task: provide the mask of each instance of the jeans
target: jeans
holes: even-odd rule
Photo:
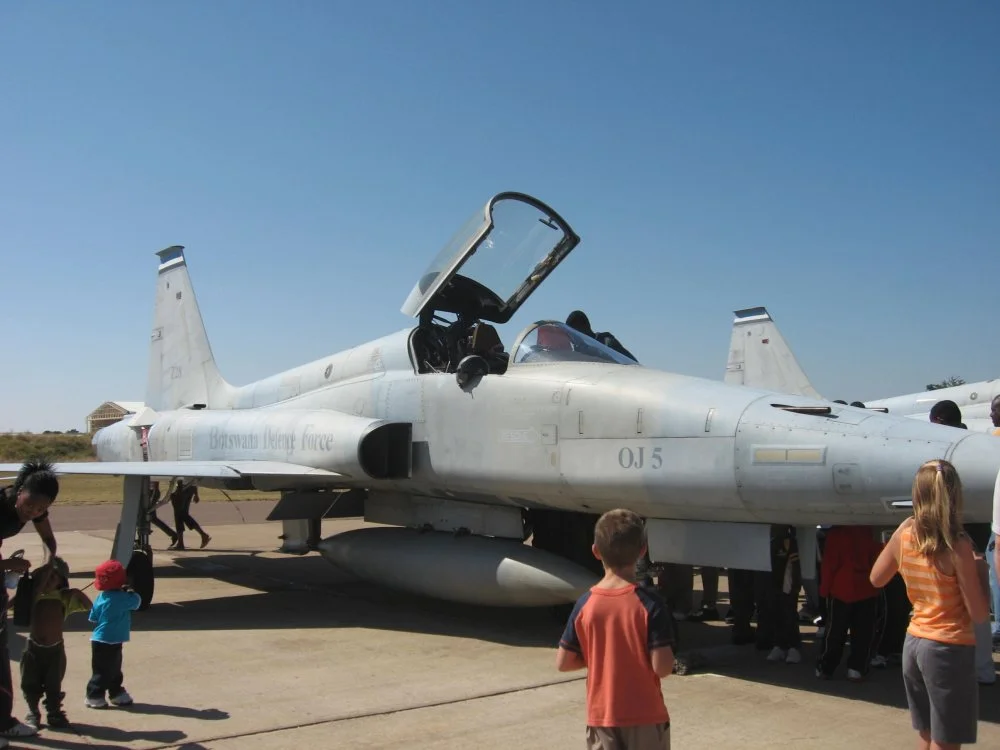
[[[88,698],[99,698],[104,697],[106,690],[110,698],[114,698],[124,692],[122,666],[123,647],[121,643],[113,644],[91,641],[92,651],[92,667],[93,675],[87,685],[86,694]]]
[[[53,646],[40,646],[29,639],[20,660],[21,689],[26,703],[33,710],[37,710],[39,702],[44,695],[46,709],[49,714],[55,714],[61,711],[63,695],[62,686],[67,664],[64,643],[61,641]]]
[[[1000,640],[1000,581],[996,567],[995,556],[995,550],[997,542],[997,535],[992,533],[987,544],[986,557],[989,566],[990,574],[990,584],[993,616],[992,635],[994,640]]]

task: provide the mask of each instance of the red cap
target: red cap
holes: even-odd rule
[[[119,589],[126,583],[127,575],[125,570],[121,563],[116,560],[108,560],[97,566],[95,573],[95,587],[98,591],[113,590]]]

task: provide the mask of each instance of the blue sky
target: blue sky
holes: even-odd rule
[[[632,2],[339,2],[319,0],[183,0],[171,3],[5,3],[0,6],[0,241],[5,296],[0,332],[8,356],[0,374],[0,430],[83,429],[85,415],[105,399],[143,399],[157,249],[183,243],[218,364],[229,381],[240,384],[407,326],[399,309],[415,279],[470,213],[498,190],[522,190],[552,204],[584,239],[502,332],[508,344],[523,325],[583,307],[599,330],[611,330],[649,366],[716,379],[723,375],[734,308],[768,305],[818,390],[831,398],[868,399],[910,392],[953,374],[974,381],[1000,375],[993,325],[1000,268],[1000,4],[979,2]]]

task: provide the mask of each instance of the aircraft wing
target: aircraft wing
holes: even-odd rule
[[[312,467],[281,462],[245,460],[227,461],[185,461],[87,462],[57,462],[53,464],[54,471],[59,474],[133,476],[232,479],[255,476],[278,477],[321,477],[333,479],[343,476],[338,473]],[[22,464],[0,464],[0,472],[18,472]]]

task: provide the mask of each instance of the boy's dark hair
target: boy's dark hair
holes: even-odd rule
[[[597,548],[606,567],[616,569],[627,567],[636,564],[646,543],[645,521],[637,514],[627,509],[616,509],[604,513],[596,523],[594,535]]]
[[[959,427],[962,425],[962,414],[957,404],[951,400],[941,400],[934,404],[930,411],[929,417],[930,421],[943,423],[948,426]]]
[[[50,561],[34,569],[30,574],[31,578],[37,583],[47,577],[54,575],[58,583],[57,588],[63,589],[68,588],[69,582],[68,578],[69,572],[68,566],[62,558],[58,557],[53,557]]]
[[[15,498],[22,489],[33,495],[42,495],[54,502],[59,492],[59,482],[51,463],[44,459],[38,458],[25,461],[16,477],[13,489]]]

